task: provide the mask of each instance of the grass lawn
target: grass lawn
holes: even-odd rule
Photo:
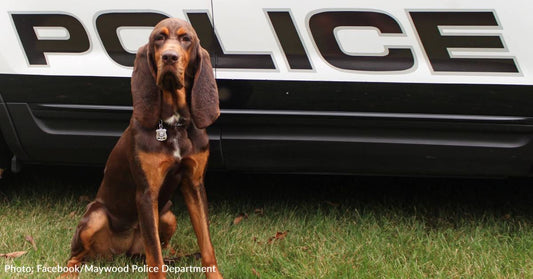
[[[533,182],[524,180],[489,180],[431,179],[273,175],[243,175],[231,173],[209,173],[206,182],[210,206],[211,233],[220,267],[226,278],[481,278],[533,278]],[[54,278],[59,274],[36,272],[38,265],[49,267],[64,266],[69,254],[70,239],[89,199],[94,197],[101,178],[101,169],[53,167],[28,167],[20,174],[0,181],[0,255],[17,251],[28,251],[25,255],[12,259],[0,257],[0,278]],[[178,218],[178,229],[170,244],[176,253],[164,252],[169,257],[189,255],[198,252],[196,240],[180,195],[176,195],[173,211]],[[111,261],[96,261],[88,264],[100,267],[120,267],[142,265],[141,261],[120,256]],[[80,278],[147,278],[142,272],[95,274],[84,272]],[[173,266],[200,266],[200,261],[191,256],[186,256],[172,263]],[[168,278],[206,278],[201,274],[195,273],[169,274]],[[34,268],[33,274],[5,271],[8,267]],[[37,250],[25,239],[30,235],[34,240]],[[245,215],[239,223],[233,224],[236,217]]]

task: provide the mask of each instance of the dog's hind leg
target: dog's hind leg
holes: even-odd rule
[[[161,245],[162,249],[168,248],[170,240],[176,230],[177,224],[176,218],[174,214],[170,210],[172,203],[171,201],[168,201],[166,205],[163,208],[160,213],[159,220],[159,233]]]
[[[83,262],[86,257],[103,256],[110,256],[111,240],[109,229],[109,221],[107,216],[107,212],[103,205],[96,200],[88,205],[85,213],[78,225],[71,243],[71,256],[66,265],[72,270],[82,265]],[[64,277],[77,277],[76,272],[67,272],[61,276]]]

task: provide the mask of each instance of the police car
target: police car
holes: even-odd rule
[[[364,1],[278,1],[212,0],[152,1],[85,1],[74,4],[61,0],[42,1],[24,0],[4,2],[0,7],[1,32],[0,48],[0,160],[17,171],[21,164],[60,164],[103,165],[109,152],[128,123],[131,112],[130,78],[136,49],[147,42],[152,26],[165,17],[177,17],[188,20],[198,33],[202,46],[210,52],[219,88],[222,117],[208,130],[211,141],[210,169],[276,172],[409,175],[496,176],[530,176],[533,172],[533,57],[531,53],[533,21],[527,1],[454,1],[386,0]]]

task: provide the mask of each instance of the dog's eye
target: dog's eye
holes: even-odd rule
[[[157,41],[161,41],[165,39],[165,36],[163,34],[160,34],[156,35],[154,39]]]
[[[188,36],[183,36],[182,39],[182,41],[189,42],[191,41],[191,38]]]

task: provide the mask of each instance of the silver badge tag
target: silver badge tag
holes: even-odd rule
[[[164,128],[163,127],[162,121],[160,121],[158,130],[157,128],[156,131],[156,139],[161,142],[166,140],[167,139],[167,135],[166,131],[168,131]]]

